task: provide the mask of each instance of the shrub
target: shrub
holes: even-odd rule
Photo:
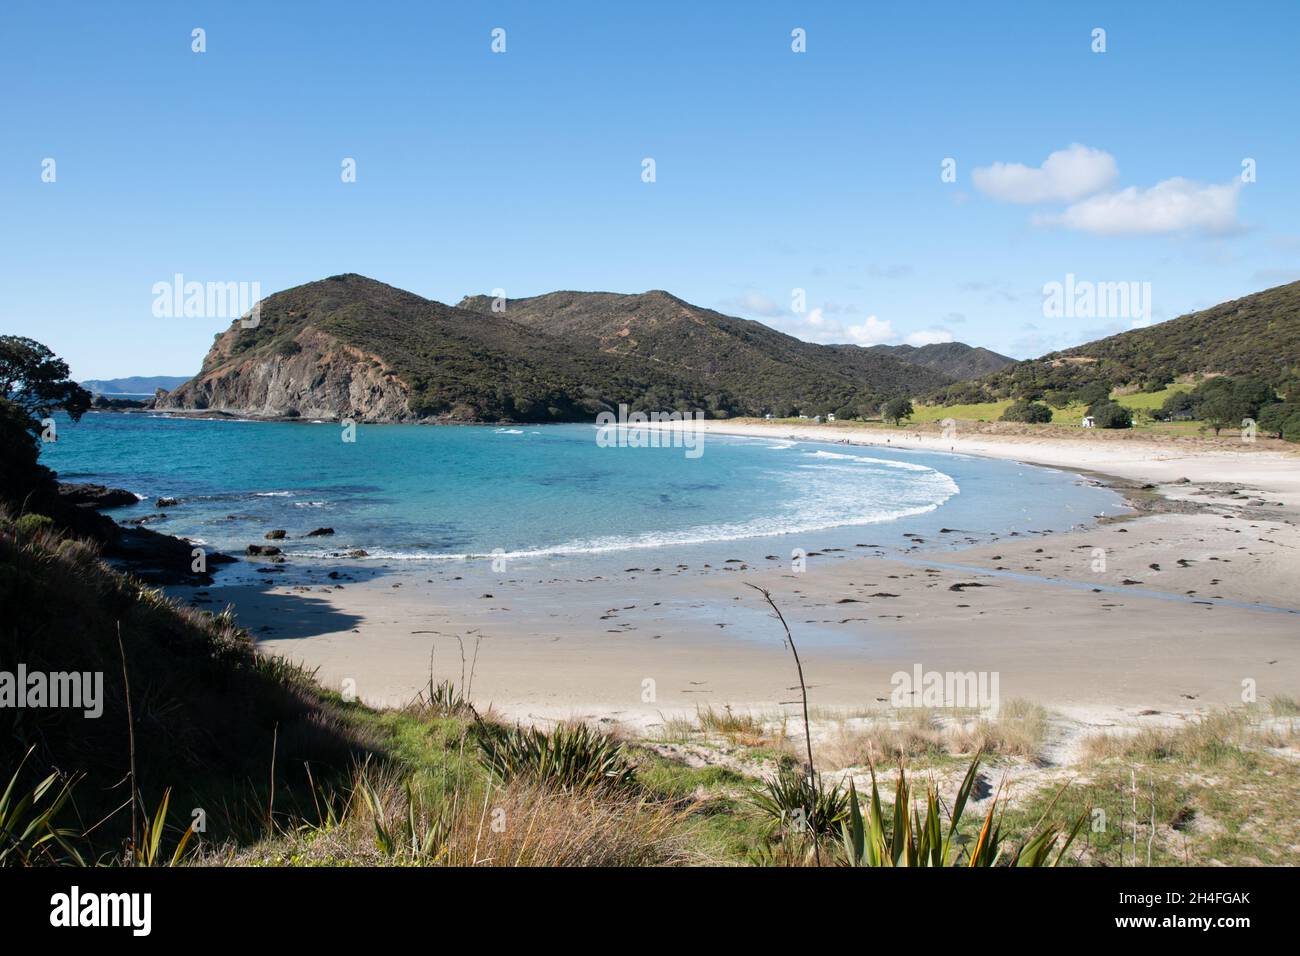
[[[1009,422],[1038,423],[1046,423],[1051,421],[1053,416],[1052,410],[1047,405],[1037,402],[1022,400],[1015,402],[1005,410],[999,420]]]
[[[752,803],[770,819],[771,825],[805,833],[812,832],[818,839],[836,835],[849,810],[849,795],[837,785],[827,787],[820,775],[809,776],[802,767],[784,766],[753,795]]]
[[[18,536],[25,539],[33,536],[39,532],[53,527],[52,519],[44,515],[32,513],[22,515],[15,521],[15,529]]]
[[[1293,441],[1300,441],[1300,403],[1287,402],[1270,405],[1261,411],[1258,420],[1258,426],[1260,430],[1277,438]]]
[[[549,736],[536,729],[519,727],[503,730],[479,724],[485,732],[479,740],[482,760],[486,767],[507,782],[521,777],[533,783],[573,791],[597,788],[626,788],[634,782],[635,768],[628,760],[622,746],[607,735],[593,730],[585,725],[559,726]]]
[[[1131,428],[1133,423],[1132,414],[1129,409],[1115,402],[1106,401],[1092,406],[1089,410],[1089,414],[1093,417],[1095,426],[1099,428],[1118,429]]]
[[[1191,393],[1187,392],[1175,392],[1166,398],[1154,417],[1162,421],[1190,420],[1195,418],[1196,402]]]
[[[899,425],[904,418],[910,418],[914,412],[913,405],[909,399],[900,397],[888,400],[882,407],[882,416],[886,421],[890,421]]]

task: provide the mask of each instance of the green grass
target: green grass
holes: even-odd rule
[[[910,421],[919,424],[937,423],[947,418],[969,421],[997,421],[1005,409],[1013,403],[1008,399],[996,402],[952,405],[948,406],[914,404],[914,413]]]
[[[1174,760],[1130,763],[1119,760],[1103,762],[1060,794],[1058,786],[1048,786],[1022,796],[1008,807],[1005,823],[1011,830],[1030,826],[1055,802],[1056,812],[1067,818],[1087,810],[1091,817],[1079,839],[1087,846],[1081,862],[1092,865],[1146,865],[1148,857],[1155,866],[1206,865],[1300,865],[1300,849],[1293,809],[1300,797],[1300,778],[1290,760],[1241,752],[1236,758],[1220,754],[1220,773],[1199,773]]]
[[[949,418],[961,421],[996,422],[1013,400],[1006,399],[1000,401],[974,404],[940,405],[916,405],[910,422],[917,424],[934,424]],[[1135,412],[1153,412],[1161,407],[1167,398],[1176,393],[1189,391],[1195,387],[1192,383],[1174,383],[1160,391],[1125,394],[1112,393],[1113,400]],[[1135,422],[1135,430],[1184,435],[1199,434],[1204,426],[1201,421],[1171,422]],[[1080,403],[1073,403],[1063,408],[1053,408],[1052,425],[1080,425],[1087,407]]]
[[[1112,398],[1122,405],[1135,411],[1144,409],[1150,411],[1158,410],[1170,396],[1177,393],[1191,391],[1195,386],[1191,383],[1174,383],[1157,392],[1135,392],[1130,394],[1118,395],[1112,394]]]
[[[936,405],[916,405],[911,422],[919,424],[938,423],[950,417],[958,421],[970,421],[993,422],[999,421],[1002,414],[1012,403],[1011,398],[999,401],[973,404],[961,404],[948,406]],[[1052,424],[1079,425],[1086,410],[1085,406],[1076,403],[1061,409],[1053,408]]]

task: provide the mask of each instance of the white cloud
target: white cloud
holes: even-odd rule
[[[887,320],[880,320],[872,314],[861,324],[847,326],[845,330],[848,334],[850,341],[856,344],[866,346],[886,343],[895,337],[891,322]]]
[[[926,345],[952,342],[954,338],[952,331],[941,328],[933,328],[913,332],[905,337],[905,344],[921,347]]]
[[[1222,234],[1239,230],[1237,207],[1241,183],[1233,182],[1223,185],[1204,185],[1177,176],[1144,190],[1134,187],[1094,196],[1068,207],[1059,216],[1039,217],[1039,222],[1058,223],[1070,229],[1104,235],[1148,235],[1194,231],[1211,234]]]
[[[997,162],[990,166],[976,168],[972,173],[973,184],[984,193],[1002,201],[1017,203],[1037,203],[1053,201],[1072,202],[1104,189],[1116,179],[1118,171],[1114,158],[1106,152],[1077,143],[1050,154],[1040,167],[1034,168],[1018,163]]]
[[[720,308],[753,315],[759,315],[767,317],[774,317],[781,314],[784,310],[778,304],[768,297],[759,293],[749,292],[742,295],[719,302]]]
[[[816,308],[809,311],[804,317],[782,323],[784,331],[804,340],[822,344],[854,344],[866,346],[887,343],[896,337],[889,320],[880,320],[876,315],[869,315],[860,323],[846,324],[836,319],[828,318],[824,308]]]
[[[782,330],[803,340],[820,344],[851,344],[864,347],[897,343],[901,338],[889,320],[883,320],[875,315],[868,315],[861,322],[843,321],[831,315],[832,308],[825,306],[778,323]],[[907,334],[901,340],[911,345],[920,346],[954,341],[954,334],[946,328],[936,326]]]

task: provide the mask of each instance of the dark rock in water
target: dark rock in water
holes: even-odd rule
[[[251,556],[272,556],[281,554],[281,549],[276,546],[251,544],[247,546],[246,553]]]
[[[218,552],[203,552],[204,566],[210,570],[195,571],[195,544],[185,539],[159,533],[144,527],[118,527],[115,539],[105,544],[104,553],[107,558],[126,565],[127,569],[148,583],[156,585],[181,584],[212,584],[210,572],[211,566],[230,563],[237,559]]]
[[[155,502],[155,507],[160,508],[177,506],[178,502],[176,498],[172,497],[158,497]]]
[[[109,398],[102,394],[97,394],[92,402],[91,411],[115,411],[131,409],[147,409],[153,407],[153,399],[138,400],[122,398]]]
[[[287,536],[287,532],[283,529],[276,529],[269,531],[265,535],[266,540],[279,540],[283,539]]]
[[[157,512],[151,514],[136,518],[127,519],[121,522],[124,526],[140,526],[167,519],[166,512]]]
[[[355,549],[346,554],[347,557],[356,558],[368,557],[368,551],[361,549]]]
[[[47,490],[29,502],[30,510],[49,515],[61,529],[99,543],[103,557],[111,563],[132,573],[150,585],[186,584],[195,585],[212,584],[209,568],[215,565],[232,562],[236,559],[218,552],[209,552],[184,539],[156,532],[141,526],[127,527],[96,511],[96,502],[106,502],[103,507],[115,507],[140,501],[135,495],[120,489],[103,489],[108,494],[100,494],[101,485],[55,484],[52,480]],[[164,515],[156,515],[146,520],[160,520]],[[202,564],[195,554],[196,548],[200,553]],[[205,570],[195,570],[196,564]]]
[[[313,530],[307,533],[306,537],[311,537],[331,535],[335,533],[333,528],[329,527],[321,527]]]
[[[130,491],[91,483],[59,483],[58,490],[61,500],[72,505],[97,509],[113,508],[137,504],[140,499]]]

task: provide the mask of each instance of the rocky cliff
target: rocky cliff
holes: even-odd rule
[[[314,328],[304,328],[272,351],[241,352],[235,347],[245,330],[237,325],[219,337],[198,376],[159,399],[156,408],[222,411],[244,417],[280,417],[316,419],[354,419],[360,421],[385,422],[411,421],[417,418],[409,406],[410,389],[382,359]]]

